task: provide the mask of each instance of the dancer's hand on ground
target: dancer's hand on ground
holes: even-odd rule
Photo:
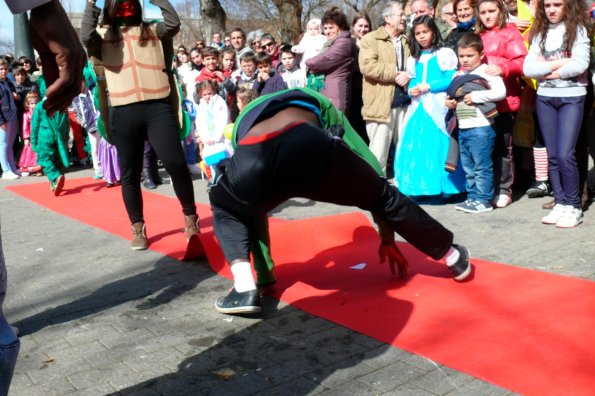
[[[405,280],[407,276],[408,272],[408,263],[406,259],[398,248],[394,241],[387,243],[381,243],[379,248],[379,252],[380,262],[384,263],[388,257],[388,261],[392,275],[396,275],[395,270],[395,263],[398,270],[398,275],[401,279]]]

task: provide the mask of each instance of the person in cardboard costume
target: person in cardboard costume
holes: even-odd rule
[[[174,78],[168,60],[172,58],[173,50],[172,40],[180,27],[180,18],[168,0],[150,0],[160,8],[164,17],[163,22],[143,22],[141,5],[138,0],[105,0],[102,24],[97,24],[102,10],[95,5],[95,0],[88,0],[81,27],[82,40],[88,51],[89,56],[101,63],[110,108],[109,121],[103,126],[109,126],[109,136],[118,149],[122,175],[122,194],[133,231],[132,250],[145,250],[148,246],[143,211],[143,204],[140,184],[143,161],[144,140],[149,140],[171,176],[176,195],[181,204],[189,245],[198,240],[199,220],[196,211],[192,181],[184,157],[179,135],[181,123],[178,117],[180,103]]]

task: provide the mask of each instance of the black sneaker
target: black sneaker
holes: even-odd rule
[[[239,293],[233,288],[227,296],[218,298],[215,305],[217,311],[226,314],[248,314],[261,312],[262,308],[261,309],[260,295],[257,289]]]
[[[470,254],[467,248],[461,245],[453,244],[453,247],[459,251],[460,256],[457,262],[451,266],[447,266],[453,276],[455,281],[462,281],[468,277],[471,273]]]
[[[550,195],[551,191],[550,186],[548,181],[535,181],[529,188],[526,192],[526,195],[530,198],[537,198],[544,197],[548,195]]]

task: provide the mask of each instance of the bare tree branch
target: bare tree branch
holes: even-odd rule
[[[281,28],[281,42],[293,42],[301,32],[302,0],[272,0],[278,11],[280,20],[284,22]]]
[[[200,14],[202,18],[204,38],[210,40],[214,32],[225,32],[226,28],[226,15],[225,11],[218,0],[200,0]]]
[[[12,39],[8,38],[4,38],[0,39],[0,52],[3,53],[14,53],[15,51],[15,47],[14,42]]]

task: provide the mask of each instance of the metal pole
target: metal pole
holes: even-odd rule
[[[15,49],[15,59],[21,56],[26,56],[34,62],[35,62],[34,54],[33,49],[29,35],[28,24],[28,18],[27,13],[14,14],[14,27]]]

